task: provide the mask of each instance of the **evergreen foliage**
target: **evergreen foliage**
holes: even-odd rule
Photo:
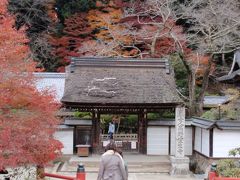
[[[56,6],[58,15],[62,23],[65,19],[70,17],[72,15],[76,13],[85,12],[90,11],[88,10],[92,9],[96,7],[96,0],[56,0]]]
[[[170,56],[170,61],[172,66],[174,70],[175,80],[176,78],[176,84],[181,93],[186,96],[188,95],[188,88],[187,75],[187,71],[185,67],[180,59],[180,57],[176,54],[172,54],[174,55]]]
[[[8,9],[10,13],[12,13],[16,17],[15,21],[15,25],[17,29],[19,29],[24,26],[28,28],[26,30],[28,37],[32,38],[33,34],[38,34],[45,31],[47,29],[51,22],[51,20],[48,15],[46,11],[46,5],[44,0],[9,0]]]
[[[138,120],[138,119],[137,115],[133,115],[134,114],[130,115],[124,115],[120,116],[119,133],[137,133],[137,129],[138,125],[137,126]],[[115,115],[106,114],[102,114],[100,120],[101,118],[101,127],[103,131],[103,133],[107,133],[109,124],[109,122],[111,122],[114,116]],[[115,126],[116,129],[118,129],[118,123],[116,123]]]
[[[84,119],[92,119],[92,113],[90,112],[83,112],[78,111],[74,112],[74,117]]]

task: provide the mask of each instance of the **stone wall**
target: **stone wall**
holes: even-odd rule
[[[214,162],[216,161],[210,158],[208,158],[196,152],[194,152],[192,157],[191,158],[190,162],[191,170],[196,174],[201,174],[208,173],[210,169],[210,167],[213,161]]]

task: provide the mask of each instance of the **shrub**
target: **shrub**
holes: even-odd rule
[[[77,111],[75,112],[74,113],[74,117],[78,118],[87,119],[92,119],[92,113],[90,112],[81,112]]]
[[[240,155],[240,147],[233,149],[229,151],[229,155],[236,157],[234,156],[239,155]]]
[[[226,177],[235,177],[239,178],[240,176],[240,171],[239,162],[235,160],[225,159],[226,160],[222,160],[218,161],[217,166],[217,172],[219,176]]]

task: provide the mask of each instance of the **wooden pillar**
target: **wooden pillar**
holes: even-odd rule
[[[100,132],[101,134],[100,129],[100,114],[101,113],[97,112],[97,116],[96,127],[96,142],[99,147],[100,139]]]
[[[99,112],[95,111],[94,110],[92,117],[92,132],[91,130],[92,134],[92,147],[94,152],[98,152],[99,145],[100,141],[99,142],[100,136],[100,116]]]
[[[145,110],[143,114],[143,154],[146,154],[147,152],[147,111]]]
[[[140,112],[138,115],[138,145],[139,153],[142,153],[142,128],[141,123],[142,125],[141,121],[142,119],[142,115]]]
[[[138,135],[138,150],[140,154],[141,144],[140,146],[141,142],[141,132],[142,130],[140,126],[140,121],[141,117],[140,119],[140,114],[138,114],[138,124],[137,122],[138,128],[138,133],[137,131]]]
[[[138,134],[139,138],[138,136],[139,142],[139,152],[143,154],[146,154],[147,146],[147,123],[146,112],[143,111],[138,114]]]
[[[92,145],[93,150],[97,149],[96,148],[96,124],[97,118],[96,117],[96,113],[94,110],[92,113],[92,129],[91,133]]]

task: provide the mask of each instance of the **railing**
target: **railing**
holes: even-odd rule
[[[217,164],[216,163],[212,163],[211,168],[211,170],[208,175],[208,179],[211,180],[240,180],[240,178],[226,177],[218,177],[217,173],[216,172],[217,168]]]
[[[226,177],[218,177],[216,173],[217,172],[210,172],[209,175],[209,180],[240,180],[240,178],[236,178]]]
[[[44,176],[49,177],[58,178],[59,179],[72,180],[78,180],[74,177],[65,176],[61,175],[48,173],[44,173]]]
[[[114,140],[117,141],[137,141],[138,139],[138,134],[114,134],[113,137]],[[107,134],[101,134],[100,139],[101,137],[101,141],[105,141],[109,139],[109,135]]]
[[[63,175],[55,174],[47,173],[43,173],[43,176],[46,177],[51,177],[60,179],[69,180],[85,180],[86,178],[85,169],[83,164],[79,164],[77,169],[76,176],[76,177],[65,176]]]

